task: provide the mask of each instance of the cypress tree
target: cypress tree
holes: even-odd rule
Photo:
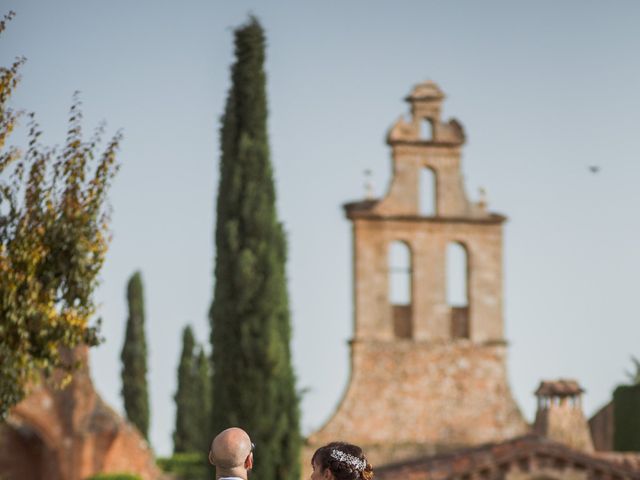
[[[211,383],[210,360],[207,356],[202,346],[200,346],[197,354],[194,358],[194,363],[195,397],[196,401],[195,416],[196,433],[195,440],[196,451],[207,451],[212,439],[212,435],[210,429],[211,417]]]
[[[131,277],[127,286],[127,296],[129,312],[127,323],[125,340],[121,354],[122,366],[122,392],[125,410],[128,419],[136,426],[146,439],[148,439],[149,415],[148,389],[146,376],[147,372],[147,351],[144,327],[144,303],[142,278],[140,272],[135,272]]]
[[[174,453],[185,452],[198,451],[196,437],[198,428],[196,416],[196,411],[198,403],[194,372],[196,367],[194,360],[195,339],[191,327],[188,326],[183,329],[182,344],[182,351],[178,371],[178,382],[177,391],[174,397],[176,404],[176,417],[175,430],[173,434],[174,448]]]
[[[290,342],[291,332],[285,270],[286,244],[283,228],[277,218],[276,199],[267,135],[267,109],[264,64],[265,39],[263,29],[255,18],[235,30],[235,62],[231,71],[232,85],[228,94],[220,132],[221,142],[220,176],[217,202],[215,286],[210,316],[213,365],[212,424],[214,433],[233,425],[246,429],[258,447],[254,475],[261,480],[299,480],[299,455],[301,440],[299,432],[299,405],[291,361]]]

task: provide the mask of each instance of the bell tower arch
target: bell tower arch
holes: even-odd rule
[[[340,438],[362,445],[376,464],[509,438],[525,432],[528,428],[511,394],[506,373],[506,342],[504,338],[502,248],[504,215],[489,212],[484,197],[473,203],[464,188],[461,163],[465,134],[462,125],[455,118],[444,122],[440,116],[445,95],[435,83],[429,81],[417,85],[406,99],[410,107],[410,118],[399,118],[388,131],[387,142],[391,150],[392,177],[385,197],[347,203],[343,208],[352,225],[353,240],[354,330],[351,346],[351,378],[343,398],[332,418],[307,440],[313,446]],[[394,302],[389,293],[389,286],[397,272],[388,252],[400,244],[409,252],[409,263],[403,268],[410,294],[404,303]],[[447,289],[448,251],[453,246],[463,256],[464,303],[449,303]],[[432,212],[421,211],[421,174],[426,168],[431,172]]]
[[[407,315],[407,312],[389,307],[382,292],[385,287],[383,262],[390,244],[403,241],[413,253],[414,257],[411,279],[414,300],[408,321],[413,327],[413,340],[450,341],[456,332],[466,329],[465,337],[477,342],[503,342],[502,293],[502,226],[506,217],[488,212],[484,201],[470,202],[465,191],[461,170],[461,152],[465,137],[461,124],[456,119],[443,123],[440,117],[444,94],[432,81],[417,85],[407,99],[411,107],[411,118],[408,122],[401,118],[391,128],[387,139],[392,151],[393,175],[388,192],[380,201],[350,203],[345,206],[347,216],[354,224],[355,340],[392,340],[396,314]],[[447,305],[447,247],[451,244],[461,245],[467,256],[468,304],[464,309]],[[421,171],[429,168],[435,179],[435,207],[433,213],[425,216],[420,210]],[[421,123],[426,121],[432,126],[432,136],[426,140],[421,137]]]

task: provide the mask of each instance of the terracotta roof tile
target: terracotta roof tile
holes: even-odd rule
[[[538,396],[568,396],[579,395],[583,393],[584,389],[579,385],[577,381],[569,379],[559,379],[552,381],[542,381],[535,393]]]
[[[567,446],[534,434],[530,434],[502,442],[463,449],[448,453],[381,466],[375,469],[376,480],[414,479],[429,480],[443,480],[468,477],[478,478],[494,476],[492,472],[514,469],[527,470],[543,467],[549,469],[562,470],[569,468],[599,472],[611,478],[640,480],[640,455],[608,456],[601,453],[591,454],[572,449]]]

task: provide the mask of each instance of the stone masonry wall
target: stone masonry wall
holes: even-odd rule
[[[614,444],[614,405],[612,401],[601,408],[589,421],[589,426],[595,450],[598,451],[612,451]]]
[[[462,245],[467,253],[470,327],[470,338],[476,342],[503,341],[502,293],[502,220],[468,221],[451,222],[446,220],[407,218],[378,219],[367,217],[354,219],[355,333],[356,340],[394,340],[392,308],[388,298],[389,287],[388,252],[393,241],[403,241],[411,250],[412,300],[412,329],[415,340],[451,340],[451,307],[446,301],[446,251],[448,244],[455,242]]]
[[[374,465],[511,438],[529,430],[512,396],[507,382],[503,320],[502,226],[506,217],[486,211],[486,202],[471,203],[465,192],[461,164],[461,155],[465,137],[462,125],[454,119],[444,124],[440,118],[443,93],[433,82],[425,82],[415,87],[407,99],[411,105],[412,117],[410,123],[400,118],[389,131],[387,142],[392,149],[393,175],[386,196],[377,200],[370,199],[345,205],[346,216],[353,222],[354,328],[351,350],[351,378],[345,395],[332,418],[308,438],[303,460],[306,469],[314,449],[331,441],[345,440],[362,446]],[[410,253],[410,267],[405,270],[410,288],[410,302],[400,307],[392,303],[390,292],[392,267],[389,261],[390,248],[396,242],[404,243]],[[466,254],[466,305],[450,305],[447,298],[447,249],[450,244],[459,244]],[[426,168],[433,172],[434,184],[429,186],[435,198],[435,212],[420,213],[420,171]],[[427,120],[432,128],[432,138],[421,138],[419,125]]]
[[[34,388],[29,396],[11,410],[7,423],[0,430],[0,477],[4,480],[82,480],[94,474],[124,472],[137,474],[144,480],[158,480],[164,476],[156,465],[152,450],[138,431],[108,406],[95,391],[86,365],[87,355],[86,349],[82,348],[75,354],[85,362],[85,366],[75,374],[70,384],[61,390],[43,383]]]
[[[352,376],[346,393],[334,416],[323,427],[308,438],[308,448],[304,458],[309,458],[315,448],[334,440],[346,440],[362,446],[374,464],[396,461],[422,454],[429,454],[475,444],[506,439],[526,432],[528,428],[510,393],[505,370],[505,346],[498,344],[479,346],[463,340],[452,343],[433,343],[409,341],[352,343]]]
[[[538,409],[534,425],[534,430],[538,433],[558,442],[562,443],[578,450],[590,452],[594,450],[590,432],[585,418],[580,405],[571,403],[567,398],[562,398],[548,406]]]

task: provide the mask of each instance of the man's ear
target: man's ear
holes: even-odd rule
[[[245,469],[247,470],[251,470],[253,467],[253,452],[251,452],[247,457],[245,460],[244,465]]]
[[[215,466],[215,462],[214,460],[213,453],[210,449],[208,456],[208,459],[211,465]]]

